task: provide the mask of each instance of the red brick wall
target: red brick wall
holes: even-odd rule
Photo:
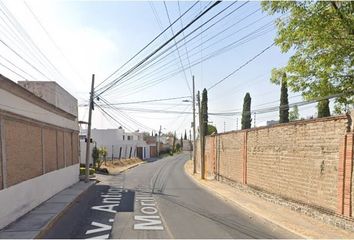
[[[0,147],[0,155],[3,150],[5,154],[5,159],[0,156],[0,189],[3,189],[3,176],[6,180],[6,188],[21,182],[64,167],[64,150],[63,145],[65,140],[67,167],[79,162],[78,137],[78,132],[69,131],[35,121],[20,117],[9,115],[1,116],[0,122],[4,141],[4,148]],[[2,171],[2,164],[6,162],[5,175]]]
[[[57,157],[56,138],[56,131],[52,129],[46,128],[43,129],[44,149],[45,171],[46,172],[50,172],[58,169]]]
[[[64,132],[64,136],[65,152],[64,150],[65,156],[66,166],[69,166],[73,164],[72,155],[72,142],[71,133],[69,132]]]
[[[9,187],[18,183],[41,175],[43,170],[42,165],[41,131],[41,128],[29,124],[25,124],[21,122],[5,120],[5,145],[7,169],[7,186]]]
[[[335,212],[339,207],[341,196],[343,200],[343,212],[347,211],[347,215],[351,215],[352,197],[352,165],[353,155],[352,150],[348,150],[348,146],[353,146],[353,142],[347,143],[351,137],[347,137],[346,161],[340,162],[340,145],[346,135],[348,122],[347,118],[343,116],[296,122],[252,129],[245,131],[238,131],[206,137],[206,154],[207,165],[214,165],[214,172],[233,181],[247,184],[258,189],[311,205]],[[343,194],[341,194],[339,182],[342,170]],[[200,161],[199,152],[197,150],[197,160]],[[215,160],[211,157],[215,155]]]
[[[79,163],[79,137],[78,133],[72,133],[72,138],[73,154],[73,164],[75,164]]]
[[[61,131],[57,130],[57,153],[58,169],[65,167],[64,154],[64,135],[63,131]]]

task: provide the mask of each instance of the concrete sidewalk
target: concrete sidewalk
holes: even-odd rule
[[[57,219],[66,211],[75,200],[79,197],[90,187],[95,184],[95,181],[90,181],[89,183],[81,182],[81,181],[77,183],[58,193],[51,198],[41,204],[23,216],[0,231],[0,238],[4,239],[4,238],[27,239],[40,238],[43,233],[54,224]]]
[[[264,218],[298,235],[304,238],[317,238],[336,239],[341,238],[350,239],[354,239],[354,232],[347,231],[322,222],[303,214],[293,211],[290,209],[280,205],[272,203],[253,195],[247,193],[221,182],[214,180],[201,180],[200,175],[201,174],[193,175],[193,162],[188,160],[185,166],[185,170],[188,176],[189,176],[198,184],[215,195],[230,203],[235,205]]]

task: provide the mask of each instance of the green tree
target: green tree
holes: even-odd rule
[[[186,129],[184,135],[184,140],[187,140],[187,134]]]
[[[208,124],[208,134],[206,135],[210,135],[214,133],[216,134],[217,132],[217,128],[214,126],[210,124]]]
[[[95,167],[97,162],[98,162],[100,154],[99,149],[95,146],[92,150],[93,166],[94,167]]]
[[[204,88],[202,94],[202,98],[201,105],[203,126],[204,134],[207,135],[208,135],[208,99],[207,92],[206,88]]]
[[[241,121],[242,129],[247,129],[251,128],[251,120],[252,122],[251,115],[251,98],[249,93],[246,93],[243,104],[242,119]]]
[[[279,109],[279,123],[285,123],[289,122],[289,108],[288,95],[288,91],[286,77],[286,73],[284,73],[282,77],[281,86],[280,106]]]
[[[353,89],[354,91],[354,43],[354,2],[348,1],[262,1],[262,9],[272,15],[277,14],[282,14],[282,17],[277,19],[276,23],[278,32],[275,43],[281,48],[282,52],[294,52],[285,67],[279,69],[275,69],[273,72],[279,71],[287,73],[287,83],[290,89],[295,92],[301,92],[306,100],[311,99],[325,97],[329,95],[340,93],[346,94],[336,99],[336,109],[339,111],[343,110],[345,104],[354,104]]]
[[[180,152],[182,147],[180,143],[178,143],[176,144],[176,148],[175,152]]]
[[[175,152],[176,148],[175,149],[176,141],[176,132],[174,132],[173,137],[172,151],[173,152]]]
[[[107,152],[107,148],[105,147],[101,147],[97,150],[99,151],[99,155],[104,159],[100,160],[100,158],[97,162],[97,164],[98,166],[96,167],[100,168],[104,160],[105,164],[106,162]]]
[[[292,121],[298,120],[300,116],[299,117],[299,112],[298,107],[296,104],[289,113],[289,120]]]
[[[183,138],[181,133],[180,143],[182,151],[183,149]]]
[[[326,100],[319,101],[317,106],[318,112],[318,118],[326,117],[330,116],[329,100],[328,99],[324,99]]]

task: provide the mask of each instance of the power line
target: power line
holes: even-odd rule
[[[183,63],[181,59],[181,57],[178,45],[176,42],[176,39],[174,39],[174,44],[176,48],[180,63],[183,69],[184,69],[184,67]],[[183,71],[184,76],[185,80],[187,86],[189,91],[191,94],[192,96],[192,92],[189,84],[188,81],[185,71]],[[163,1],[163,2],[168,19],[170,26],[171,24],[171,22],[167,6],[165,1]],[[171,25],[171,28],[170,28],[173,36],[174,34],[173,28]]]
[[[51,68],[60,76],[65,79],[66,79],[63,75],[52,63],[48,58],[34,42],[33,40],[25,30],[22,26],[13,15],[1,1],[0,3],[2,7],[7,13],[7,14],[2,10],[0,10],[4,13],[11,23],[17,30],[22,36],[24,40],[25,38],[28,40],[29,44],[28,46],[33,50],[38,52],[40,57],[49,65],[49,68]],[[40,59],[40,65],[41,63],[43,67],[45,67],[42,61]]]
[[[120,70],[130,62],[137,56],[147,48],[162,35],[174,24],[181,18],[191,10],[198,2],[197,0],[192,6],[188,9],[178,18],[169,26],[166,28],[152,40],[145,46],[134,55],[126,62],[120,67],[111,74],[99,84],[95,87],[97,88],[98,87],[106,81]],[[103,89],[105,87],[102,87],[98,89],[96,90],[99,91]]]
[[[119,78],[114,81],[108,86],[103,90],[99,92],[99,93],[95,95],[98,96],[102,94],[110,89],[118,82],[124,77],[126,76],[136,69],[154,55],[167,45],[172,41],[184,31],[197,21],[200,18],[220,3],[222,2],[220,1],[216,1],[208,8],[195,18],[183,28],[180,30],[173,36],[154,51],[151,53],[137,64],[125,73]]]
[[[27,8],[30,12],[34,18],[40,26],[55,47],[60,53],[66,61],[68,64],[80,79],[81,79],[81,76],[77,71],[72,65],[71,63],[65,55],[61,49],[58,45],[53,38],[46,29],[40,20],[27,3],[25,0],[24,3]]]
[[[274,41],[272,44],[268,46],[259,53],[257,54],[253,57],[240,66],[225,77],[217,82],[215,83],[207,89],[208,91],[212,89],[230,77],[253,61],[276,44],[275,43]]]
[[[194,33],[198,29],[200,28],[204,25],[208,23],[217,16],[219,15],[233,5],[234,3],[228,6],[205,22],[200,26],[193,30],[192,32],[185,36],[186,37],[187,37]],[[160,53],[159,55],[155,56],[155,58],[151,58],[148,62],[147,60],[148,63],[152,61],[160,56],[173,47],[174,46],[170,46],[170,47]],[[212,25],[213,26],[217,23],[219,22],[246,4],[247,2],[237,8],[232,11],[232,12],[228,14],[224,17]],[[118,86],[125,82],[133,77],[132,75],[131,77],[127,78],[116,85]],[[180,69],[177,73],[178,73],[184,70],[185,68],[183,70],[183,67],[181,71]],[[184,39],[182,39],[177,42],[178,43]],[[188,66],[191,67],[197,64],[193,64],[192,66]],[[167,55],[163,57],[163,58],[167,57]],[[163,60],[161,58],[160,60],[156,62]],[[151,64],[153,65],[157,63],[155,62],[155,63]],[[210,28],[211,26],[206,29],[206,30]],[[172,53],[170,52],[168,55],[169,55]],[[201,61],[197,63],[198,65]],[[195,38],[194,36],[193,40]],[[204,29],[203,32],[205,31]],[[169,61],[172,62],[174,61]],[[137,75],[136,73],[135,76]],[[142,71],[141,69],[140,71]],[[146,69],[146,66],[145,67]]]

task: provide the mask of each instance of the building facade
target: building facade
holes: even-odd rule
[[[17,84],[0,74],[0,197],[0,228],[4,227],[57,193],[73,184],[79,180],[79,133],[77,117],[77,100],[54,82],[22,82]]]
[[[150,147],[156,147],[156,143],[152,144],[148,144],[143,138],[143,133],[137,132],[125,132],[125,130],[121,128],[116,129],[91,129],[92,142],[93,146],[101,147],[105,147],[107,150],[107,159],[119,159],[136,158],[145,159],[150,158]],[[80,135],[81,137],[81,156],[81,163],[85,163],[85,148],[86,144],[85,142],[86,130],[82,130]]]

